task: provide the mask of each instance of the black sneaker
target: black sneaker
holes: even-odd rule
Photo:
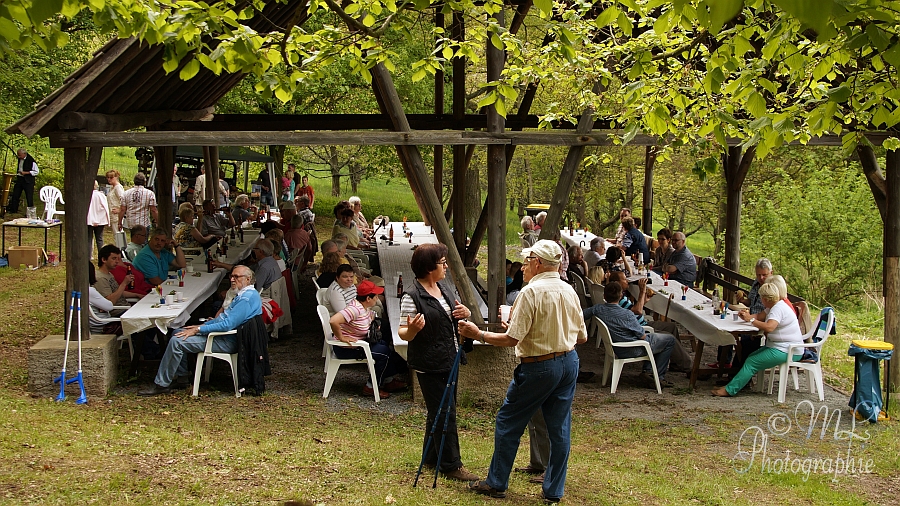
[[[479,494],[486,495],[493,498],[506,498],[506,491],[501,491],[493,488],[489,486],[486,482],[482,480],[483,481],[472,481],[468,483],[469,490],[473,491]]]
[[[152,387],[148,389],[142,390],[137,393],[138,396],[147,397],[155,396],[163,394],[167,394],[172,393],[172,387],[163,387],[159,385],[154,383]]]

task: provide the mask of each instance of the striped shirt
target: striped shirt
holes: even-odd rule
[[[126,207],[126,218],[130,227],[137,225],[142,225],[149,228],[152,226],[150,210],[151,206],[155,207],[157,205],[155,196],[153,192],[142,186],[135,186],[125,192],[122,205]]]
[[[414,316],[419,313],[412,298],[409,294],[404,293],[400,302],[400,326],[407,326],[407,316]],[[443,296],[436,298],[445,312],[451,317],[452,308],[447,303]]]
[[[346,289],[342,288],[335,280],[328,287],[324,301],[324,304],[330,315],[332,315],[350,305],[351,301],[355,300],[357,295],[357,287],[353,285]]]
[[[623,295],[622,299],[619,302],[619,306],[630,311],[634,304],[627,296]],[[632,312],[636,317],[639,325],[644,326],[648,325],[647,321],[643,314],[637,314]]]
[[[340,324],[341,332],[347,336],[362,340],[367,337],[370,324],[374,318],[374,313],[365,308],[360,302],[354,299],[342,310],[338,312],[346,322]]]

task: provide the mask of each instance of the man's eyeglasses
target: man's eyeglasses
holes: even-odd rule
[[[231,274],[230,279],[238,279],[246,277],[250,278],[249,277],[248,275],[232,275]]]
[[[448,266],[448,261],[446,259],[438,262],[438,264],[446,266]]]

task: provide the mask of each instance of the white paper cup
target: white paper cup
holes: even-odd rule
[[[501,321],[506,322],[508,322],[510,317],[511,307],[512,306],[506,305],[501,305],[500,307],[501,317]]]
[[[184,297],[184,296],[183,292],[179,291],[177,291],[175,295],[175,301],[178,302],[182,302]]]
[[[189,263],[186,267],[186,271],[189,273],[193,273],[194,271],[193,265]]]
[[[168,294],[170,295],[166,295],[165,299],[166,301],[166,305],[170,305],[174,304],[175,300],[175,295],[174,295]]]

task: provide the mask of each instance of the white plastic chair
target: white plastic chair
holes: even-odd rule
[[[327,398],[329,394],[337,372],[341,365],[360,364],[367,363],[373,387],[375,402],[379,403],[381,399],[379,394],[377,377],[375,371],[374,365],[375,363],[368,343],[364,341],[358,341],[352,344],[342,342],[334,339],[329,320],[328,309],[321,305],[317,305],[317,310],[325,337],[325,344],[327,348],[325,360],[325,369],[326,375],[325,384],[323,392],[323,398]],[[349,359],[340,359],[336,357],[333,350],[336,346],[343,347],[358,347],[362,348],[365,354],[365,360]]]
[[[212,358],[220,359],[229,363],[232,373],[235,392],[235,397],[241,397],[238,382],[237,366],[238,362],[238,354],[218,353],[212,351],[213,341],[216,336],[230,335],[237,334],[237,329],[225,332],[213,332],[208,334],[204,351],[198,353],[193,384],[192,396],[198,396],[201,374],[205,364],[205,371],[204,381],[208,383],[212,367]],[[204,364],[204,357],[206,360]]]
[[[57,188],[49,185],[41,188],[39,192],[41,201],[45,203],[44,218],[46,220],[50,220],[56,215],[64,215],[65,211],[56,211],[56,202],[58,199],[60,203],[64,205],[65,203],[63,200],[61,191]]]
[[[576,273],[571,273],[573,286],[583,309],[592,306],[591,301],[591,295],[588,291],[585,279]]]
[[[806,371],[808,379],[808,386],[810,393],[817,393],[820,402],[824,401],[824,384],[821,363],[822,355],[821,351],[834,326],[835,316],[833,308],[825,307],[821,311],[818,319],[810,332],[803,337],[804,343],[790,346],[788,352],[788,357],[786,362],[770,370],[768,393],[772,395],[774,384],[775,371],[778,370],[779,382],[778,403],[784,403],[786,398],[787,378],[788,372],[793,373],[794,390],[799,390],[798,369],[802,369]],[[793,355],[802,355],[805,348],[816,349],[820,359],[813,363],[793,361]]]
[[[87,304],[89,315],[89,319],[102,324],[117,322],[122,320],[118,317],[101,317],[95,313],[94,308],[91,304]],[[117,341],[121,343],[120,349],[127,342],[131,359],[134,355],[134,350],[132,340],[130,334],[124,334],[117,337]],[[113,306],[113,310],[122,309],[123,311],[131,308],[128,306]]]
[[[662,394],[659,376],[651,348],[650,343],[645,340],[626,342],[613,342],[608,329],[604,322],[594,315],[593,319],[593,329],[597,336],[597,342],[596,347],[600,347],[601,340],[606,352],[604,363],[602,386],[606,385],[609,379],[610,371],[612,369],[611,393],[615,394],[624,364],[633,362],[650,361],[658,394]],[[617,358],[614,351],[616,347],[622,348],[641,347],[645,349],[646,355],[633,358]]]

